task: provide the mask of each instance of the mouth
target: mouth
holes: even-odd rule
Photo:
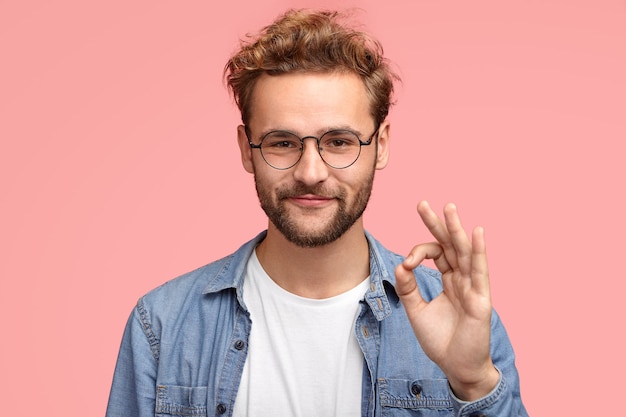
[[[330,197],[320,195],[312,194],[303,194],[289,197],[288,199],[297,205],[305,207],[321,207],[327,205],[335,199]]]

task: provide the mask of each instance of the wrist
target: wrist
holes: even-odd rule
[[[485,371],[484,375],[473,382],[464,382],[456,380],[453,378],[448,378],[451,389],[453,393],[459,400],[469,402],[477,400],[486,396],[495,389],[499,382],[501,377],[500,373],[492,364],[489,369]]]

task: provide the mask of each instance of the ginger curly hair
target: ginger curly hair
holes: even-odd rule
[[[289,10],[255,36],[248,35],[249,41],[242,40],[238,51],[229,59],[224,69],[224,79],[241,113],[243,124],[248,123],[250,115],[250,100],[256,81],[262,74],[275,75],[296,72],[352,72],[362,79],[370,98],[372,116],[377,125],[387,117],[391,103],[394,85],[399,78],[391,69],[388,61],[383,55],[383,49],[380,43],[365,33],[355,29],[346,23],[347,15],[334,11]]]

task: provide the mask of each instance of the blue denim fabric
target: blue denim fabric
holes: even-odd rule
[[[251,323],[242,298],[242,290],[246,263],[254,248],[265,237],[265,231],[229,256],[168,282],[153,290],[139,300],[126,326],[116,367],[106,417],[222,416],[231,416],[247,352]],[[430,417],[484,415],[489,416],[528,416],[520,398],[518,373],[514,363],[514,353],[504,328],[495,312],[492,317],[491,351],[494,362],[501,374],[500,382],[490,394],[478,401],[464,402],[455,398],[442,371],[425,355],[417,341],[394,288],[394,268],[404,258],[389,251],[367,233],[370,249],[371,288],[366,294],[355,326],[356,336],[365,358],[362,386],[362,416],[419,416]],[[439,272],[420,266],[415,271],[421,292],[428,301],[442,291]]]

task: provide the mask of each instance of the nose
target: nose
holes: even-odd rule
[[[293,174],[295,179],[300,182],[307,185],[315,185],[327,179],[329,171],[328,167],[322,159],[318,150],[318,144],[316,138],[304,138],[302,155],[298,163],[295,165]]]

